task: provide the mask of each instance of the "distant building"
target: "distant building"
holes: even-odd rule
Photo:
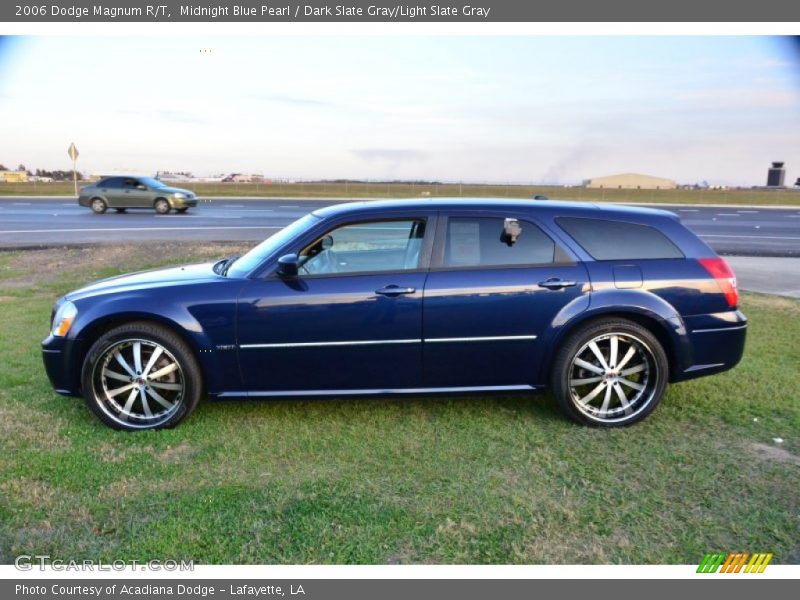
[[[674,181],[669,179],[646,175],[633,173],[626,173],[588,179],[584,181],[584,186],[588,188],[597,189],[676,189],[678,184]]]
[[[0,171],[0,181],[8,183],[24,183],[29,181],[27,173],[24,171]]]
[[[767,187],[784,187],[785,177],[785,173],[784,162],[772,162],[772,167],[768,170],[767,183]]]

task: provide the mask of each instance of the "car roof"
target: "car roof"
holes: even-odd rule
[[[418,199],[355,201],[333,205],[315,210],[313,214],[323,218],[335,217],[349,214],[390,212],[398,210],[414,210],[418,209],[435,210],[469,209],[476,210],[502,210],[507,209],[513,211],[522,209],[542,213],[600,218],[619,217],[663,217],[678,218],[675,214],[667,210],[612,204],[600,204],[588,202],[552,200],[544,201],[538,200],[491,198],[444,198]]]

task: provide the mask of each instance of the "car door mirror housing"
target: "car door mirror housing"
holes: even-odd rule
[[[277,262],[278,266],[277,270],[277,274],[282,277],[297,277],[299,272],[299,257],[296,253],[292,253],[280,257]]]

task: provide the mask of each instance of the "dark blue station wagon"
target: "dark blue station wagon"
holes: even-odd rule
[[[51,333],[43,342],[44,364],[58,394],[83,395],[92,411],[110,427],[132,430],[175,426],[195,408],[202,394],[214,397],[382,396],[531,391],[549,387],[561,409],[576,422],[597,426],[621,426],[640,421],[657,406],[668,384],[724,371],[738,364],[743,352],[747,320],[738,309],[736,280],[728,265],[669,212],[578,203],[484,200],[415,200],[349,203],[320,209],[294,222],[242,256],[211,263],[142,272],[99,281],[63,296],[54,307]]]

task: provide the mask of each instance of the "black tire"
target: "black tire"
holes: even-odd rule
[[[617,427],[631,425],[642,420],[656,408],[666,391],[669,375],[668,359],[660,342],[648,329],[634,322],[619,317],[593,321],[573,331],[561,345],[556,355],[551,374],[551,388],[560,409],[573,420],[581,424],[598,427]],[[602,363],[594,350],[599,351],[603,358]]]
[[[115,210],[116,212],[121,214],[126,212],[126,209],[124,208],[116,208]]]
[[[93,198],[90,203],[91,208],[95,214],[101,214],[105,213],[108,207],[106,202],[101,198]]]
[[[188,207],[186,207],[182,208],[176,209],[176,212],[182,214],[187,212],[188,211]]]
[[[131,322],[108,331],[92,345],[84,360],[81,377],[84,398],[94,414],[107,425],[115,429],[131,431],[174,427],[189,415],[198,404],[203,388],[201,370],[191,349],[181,337],[167,328],[148,322]],[[160,372],[164,374],[153,378],[147,377]],[[135,352],[139,355],[137,370]]]
[[[171,209],[169,202],[163,198],[159,198],[154,201],[154,208],[157,214],[165,215],[169,213]]]

